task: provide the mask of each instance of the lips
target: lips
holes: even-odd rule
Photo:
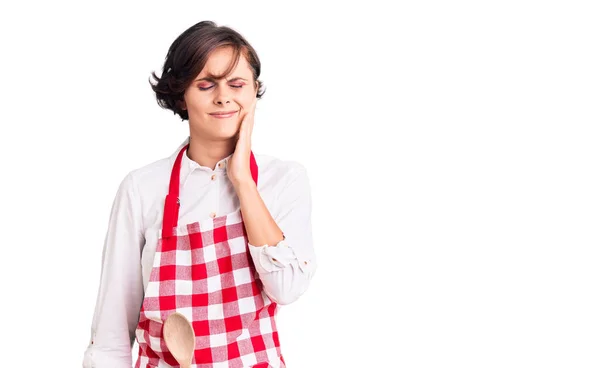
[[[233,116],[238,113],[235,110],[233,111],[221,111],[208,114],[210,115],[217,118],[228,118]]]

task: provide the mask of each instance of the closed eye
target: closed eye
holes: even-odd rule
[[[206,91],[214,87],[214,85],[212,85],[208,87],[198,87],[200,90],[205,91]],[[243,85],[230,85],[230,87],[238,89],[243,87]]]

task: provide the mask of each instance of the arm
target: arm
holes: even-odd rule
[[[143,288],[140,256],[143,243],[143,231],[139,198],[133,178],[130,173],[122,182],[116,195],[112,208],[102,256],[102,265],[100,283],[92,325],[90,344],[86,350],[83,363],[83,368],[132,368],[132,357],[131,350],[139,317],[139,313],[143,297]]]
[[[279,304],[288,304],[298,299],[307,289],[310,281],[316,269],[316,261],[313,246],[311,218],[311,194],[309,182],[305,167],[298,165],[293,172],[289,182],[277,198],[277,205],[279,209],[275,212],[273,217],[265,205],[253,181],[247,181],[238,185],[236,190],[239,198],[243,218],[248,238],[251,255],[264,287],[264,291],[271,299]]]

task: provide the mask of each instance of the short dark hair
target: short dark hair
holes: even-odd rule
[[[189,119],[188,112],[181,108],[181,102],[185,91],[204,67],[211,52],[220,47],[229,46],[234,50],[234,61],[221,76],[212,76],[218,79],[227,76],[236,66],[242,54],[247,60],[253,73],[254,82],[258,83],[257,98],[261,98],[265,91],[263,83],[258,80],[261,70],[261,64],[256,52],[243,36],[236,31],[226,26],[218,26],[212,21],[202,21],[190,27],[175,39],[168,50],[160,78],[152,71],[153,81],[149,80],[152,88],[155,93],[158,104],[163,108],[171,110],[185,120]]]

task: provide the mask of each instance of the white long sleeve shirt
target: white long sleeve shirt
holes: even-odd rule
[[[189,142],[188,137],[171,156],[130,172],[121,182],[112,207],[103,251],[100,283],[92,325],[90,343],[84,354],[83,368],[132,368],[132,349],[145,289],[148,283],[153,264],[154,256],[162,226],[164,202],[174,161],[181,148]],[[249,250],[265,292],[272,300],[280,304],[289,304],[305,292],[316,269],[316,263],[311,230],[311,192],[306,169],[299,162],[282,160],[269,156],[255,153],[259,174],[257,188],[270,213],[285,235],[285,239],[275,246],[249,244]],[[225,157],[213,168],[202,166],[191,160],[184,153],[180,176],[180,191],[181,205],[179,213],[179,223],[184,224],[229,214],[240,208],[239,200],[226,172],[227,162],[232,156]]]

